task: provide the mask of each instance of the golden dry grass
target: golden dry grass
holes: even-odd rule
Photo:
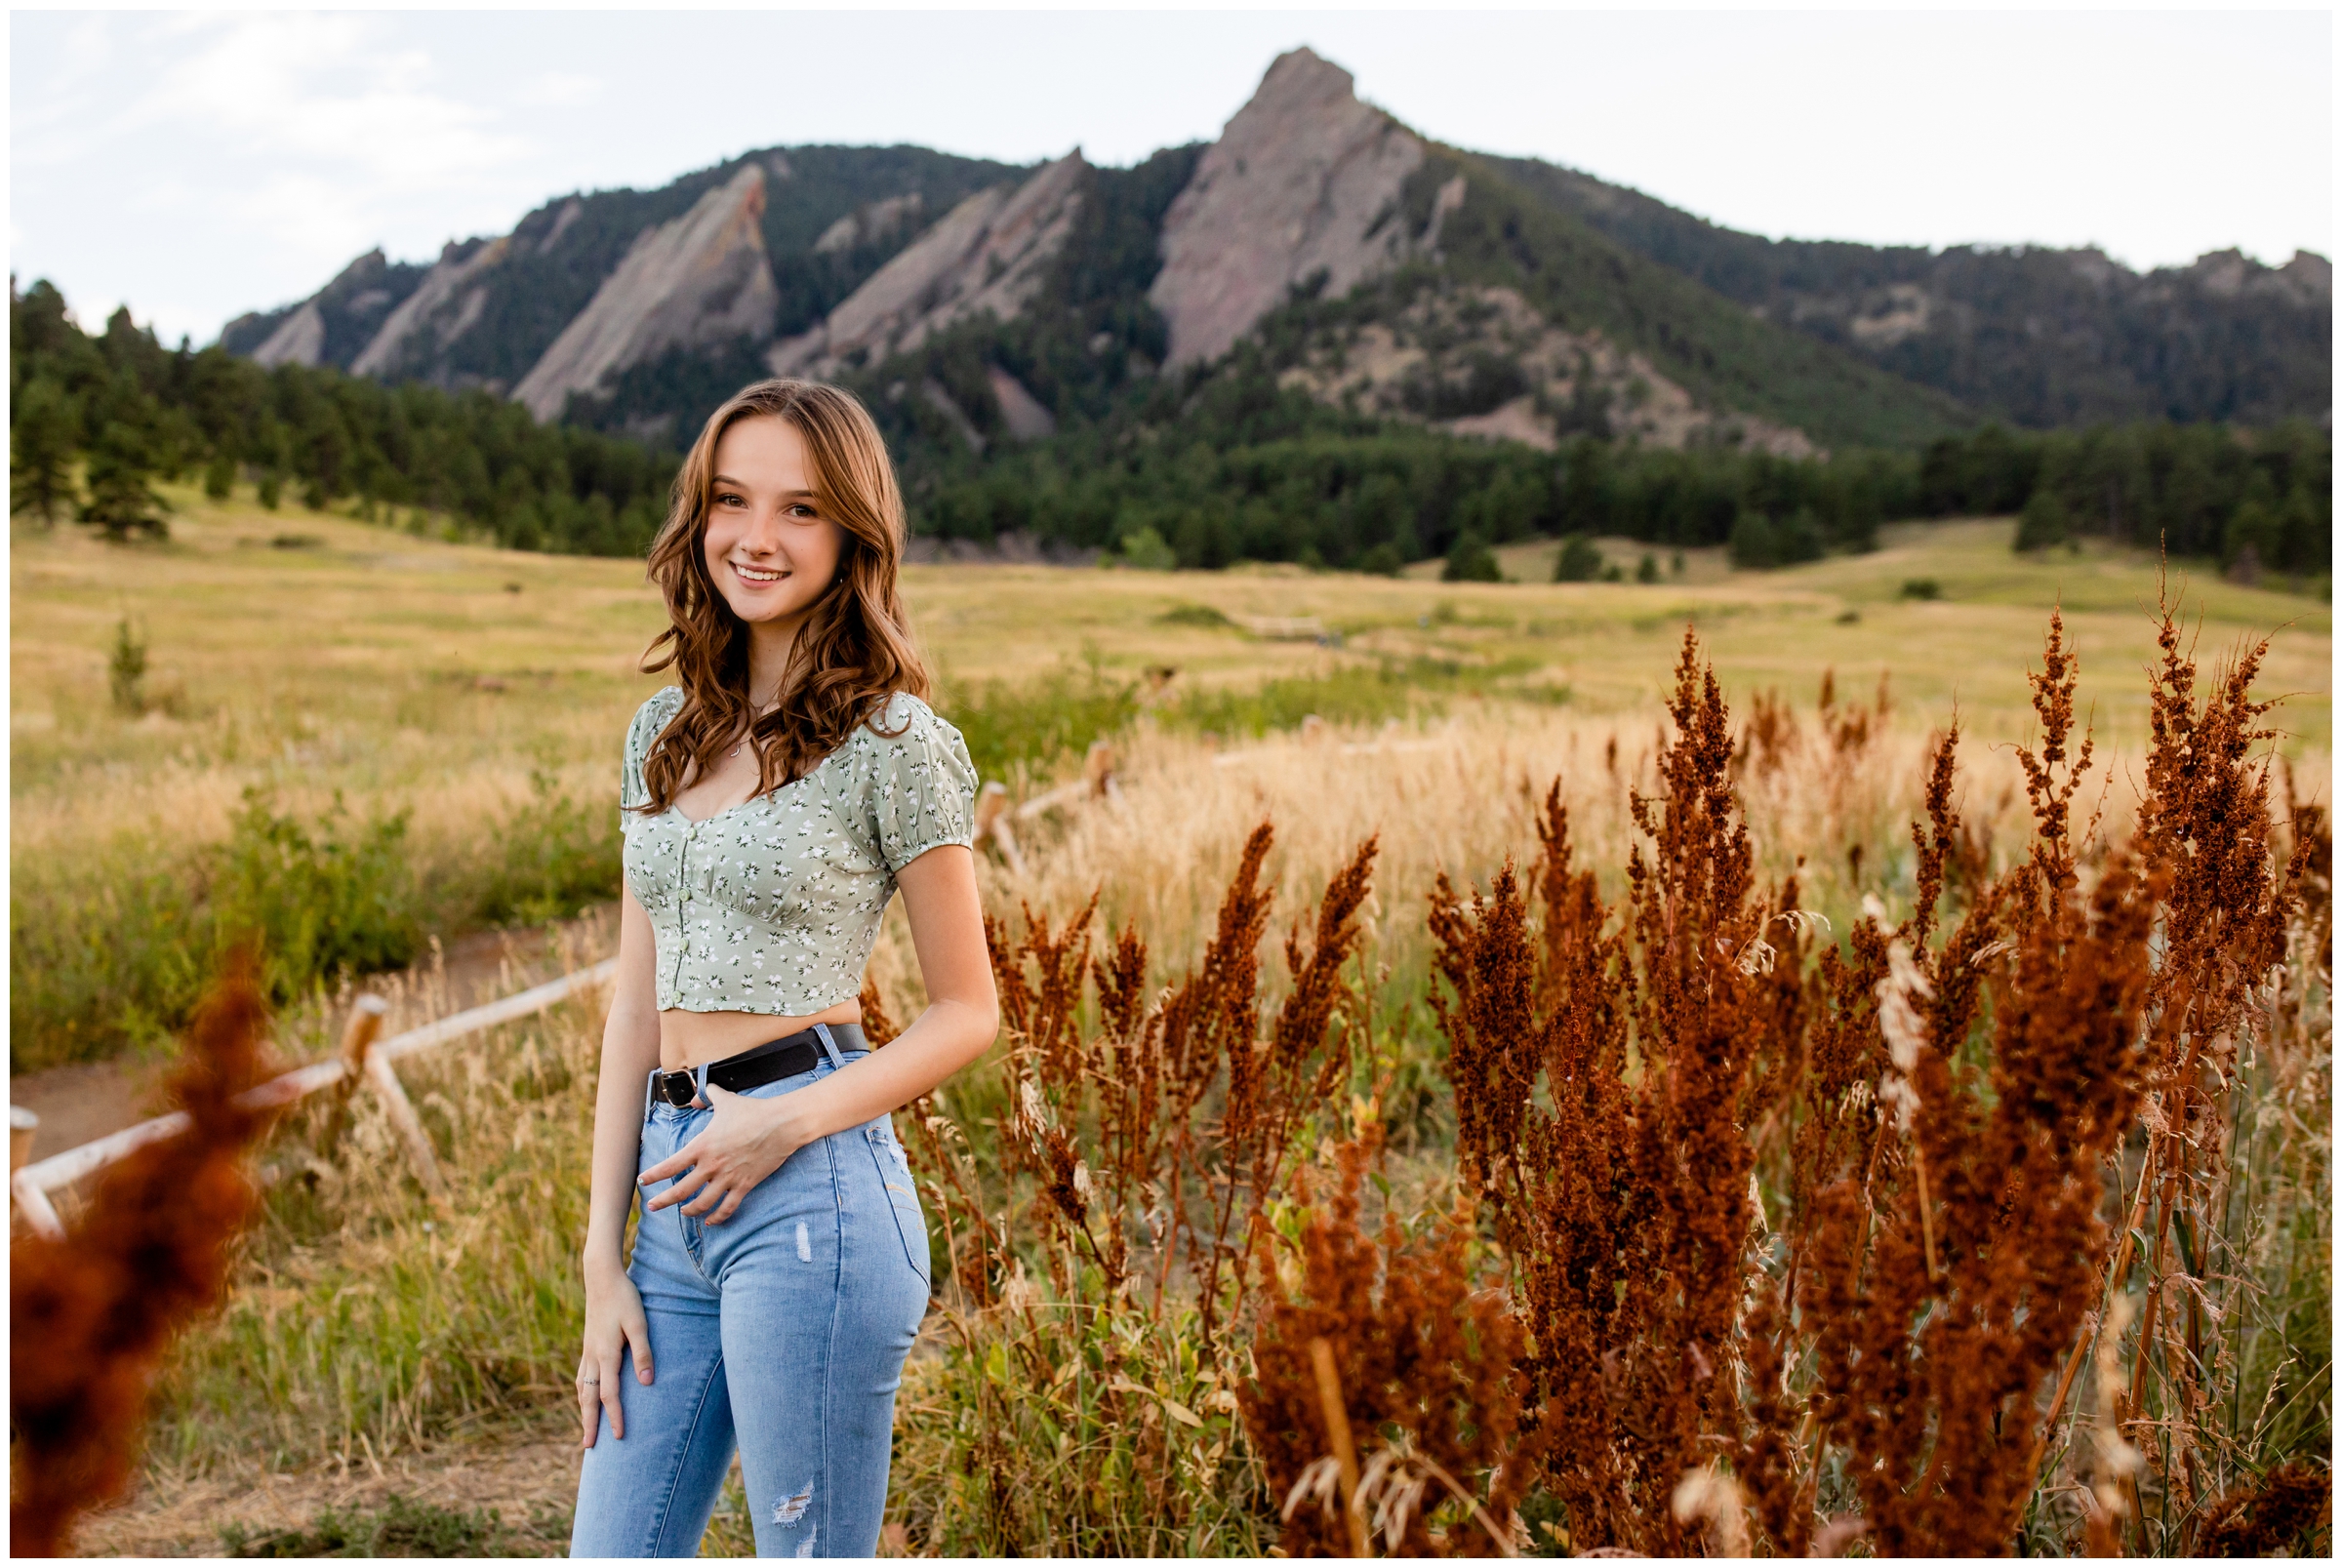
[[[607,784],[627,712],[660,682],[633,667],[662,620],[637,564],[454,545],[345,518],[175,492],[174,539],[160,546],[103,546],[72,529],[16,535],[12,556],[12,850],[23,855],[141,828],[216,838],[247,783],[274,784],[289,805],[315,805],[339,787],[353,804],[420,802],[416,837],[426,844],[524,796],[531,764],[550,762],[576,789]],[[2153,563],[2130,551],[2022,561],[2005,550],[2006,523],[1889,529],[1885,549],[1774,574],[1717,574],[1707,560],[1680,584],[1453,584],[1280,570],[1206,575],[954,566],[911,567],[905,580],[918,633],[949,682],[1020,681],[1089,656],[1111,677],[1168,663],[1183,685],[1232,686],[1413,656],[1512,670],[1499,684],[1569,688],[1575,712],[1602,715],[1650,712],[1684,620],[1694,619],[1727,687],[1743,697],[1769,686],[1808,703],[1825,667],[1850,698],[1888,676],[1903,724],[1923,729],[1958,706],[1972,732],[1993,741],[2023,734],[2025,659],[2049,604],[2062,598],[2103,737],[2133,745],[2141,737],[2138,669],[2152,652]],[[2209,651],[2246,630],[2284,625],[2269,668],[2298,753],[2330,748],[2330,609],[2321,603],[2214,581],[2190,582]],[[105,659],[123,615],[144,624],[156,710],[129,720],[109,708]],[[1339,649],[1162,621],[1165,612],[1201,603],[1234,616],[1313,617],[1344,637]],[[1894,596],[1907,578],[1934,577],[1947,598],[1914,603]],[[313,548],[271,548],[287,533],[316,539]]]

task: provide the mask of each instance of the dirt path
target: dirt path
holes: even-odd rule
[[[485,1002],[560,974],[560,940],[566,933],[582,962],[594,961],[614,950],[618,904],[614,900],[571,921],[538,927],[475,932],[446,945],[441,958],[396,974],[365,978],[356,988],[381,992],[398,1003],[388,1024],[393,1031]],[[30,1159],[59,1153],[167,1110],[161,1083],[171,1065],[167,1059],[118,1059],[101,1063],[80,1064],[11,1076],[10,1104],[32,1110],[40,1119]]]
[[[148,1479],[123,1503],[84,1519],[76,1536],[73,1554],[87,1556],[220,1556],[223,1549],[222,1531],[232,1524],[251,1534],[307,1528],[328,1508],[346,1511],[380,1509],[394,1496],[459,1512],[494,1508],[510,1534],[511,1550],[565,1554],[569,1514],[576,1495],[580,1456],[574,1431],[548,1429],[376,1462],[362,1453],[343,1466],[294,1474],[257,1472],[185,1481]]]

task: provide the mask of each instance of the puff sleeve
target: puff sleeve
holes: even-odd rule
[[[867,787],[876,849],[889,870],[895,872],[934,847],[950,844],[972,845],[977,775],[959,731],[915,698],[898,694],[881,719],[888,734],[867,731],[875,750]]]
[[[630,724],[622,762],[620,788],[620,824],[622,831],[639,817],[629,809],[647,804],[649,795],[642,769],[649,749],[679,708],[682,695],[680,687],[666,687],[654,694],[639,706]]]

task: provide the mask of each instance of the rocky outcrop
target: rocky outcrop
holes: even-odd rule
[[[775,344],[768,359],[776,375],[825,374],[844,364],[869,364],[913,348],[948,324],[988,311],[1005,321],[1022,313],[1070,235],[1086,183],[1087,167],[1078,149],[1012,187],[996,186],[964,199],[842,302],[819,327]]]
[[[487,276],[506,259],[511,247],[510,235],[485,241],[450,242],[419,287],[389,316],[349,367],[353,374],[392,379],[404,376],[427,376],[434,361],[480,320],[487,302]]]
[[[867,204],[833,222],[817,238],[811,250],[818,256],[844,252],[891,237],[917,221],[925,205],[921,192],[912,191]]]
[[[249,355],[267,367],[284,364],[346,366],[386,318],[422,282],[425,269],[413,264],[388,262],[379,248],[354,259],[343,270],[308,300],[273,312],[243,315],[225,325],[220,342],[231,352]]]
[[[1573,434],[1628,439],[1646,447],[1725,446],[1803,459],[1821,452],[1802,430],[1750,414],[1704,406],[1643,354],[1613,341],[1596,328],[1574,332],[1555,327],[1514,288],[1428,284],[1385,318],[1312,336],[1279,382],[1341,408],[1437,426],[1456,434],[1511,440],[1552,451]]]
[[[253,350],[251,358],[269,369],[285,363],[315,367],[322,360],[326,335],[325,323],[317,301],[311,300],[299,307],[262,343]]]
[[[1232,119],[1166,214],[1160,245],[1163,263],[1148,296],[1169,326],[1168,363],[1173,367],[1219,357],[1297,285],[1323,273],[1323,292],[1334,298],[1436,238],[1411,235],[1397,216],[1403,186],[1425,158],[1424,142],[1387,115],[1355,99],[1351,74],[1303,48],[1277,58],[1251,101]],[[1441,214],[1463,196],[1460,186],[1436,208]]]
[[[761,339],[772,334],[780,302],[762,234],[767,173],[761,163],[748,163],[724,184],[709,190],[680,219],[645,230],[580,314],[565,328],[511,393],[541,422],[558,418],[573,393],[596,391],[615,373],[677,346],[700,346],[747,335]]]
[[[997,365],[987,366],[989,384],[1010,436],[1020,442],[1041,439],[1054,434],[1057,427],[1053,414],[1015,377]]]

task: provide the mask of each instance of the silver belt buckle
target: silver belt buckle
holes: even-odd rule
[[[657,1077],[657,1095],[662,1101],[677,1108],[690,1108],[697,1097],[697,1078],[690,1069],[669,1070],[661,1070]]]

